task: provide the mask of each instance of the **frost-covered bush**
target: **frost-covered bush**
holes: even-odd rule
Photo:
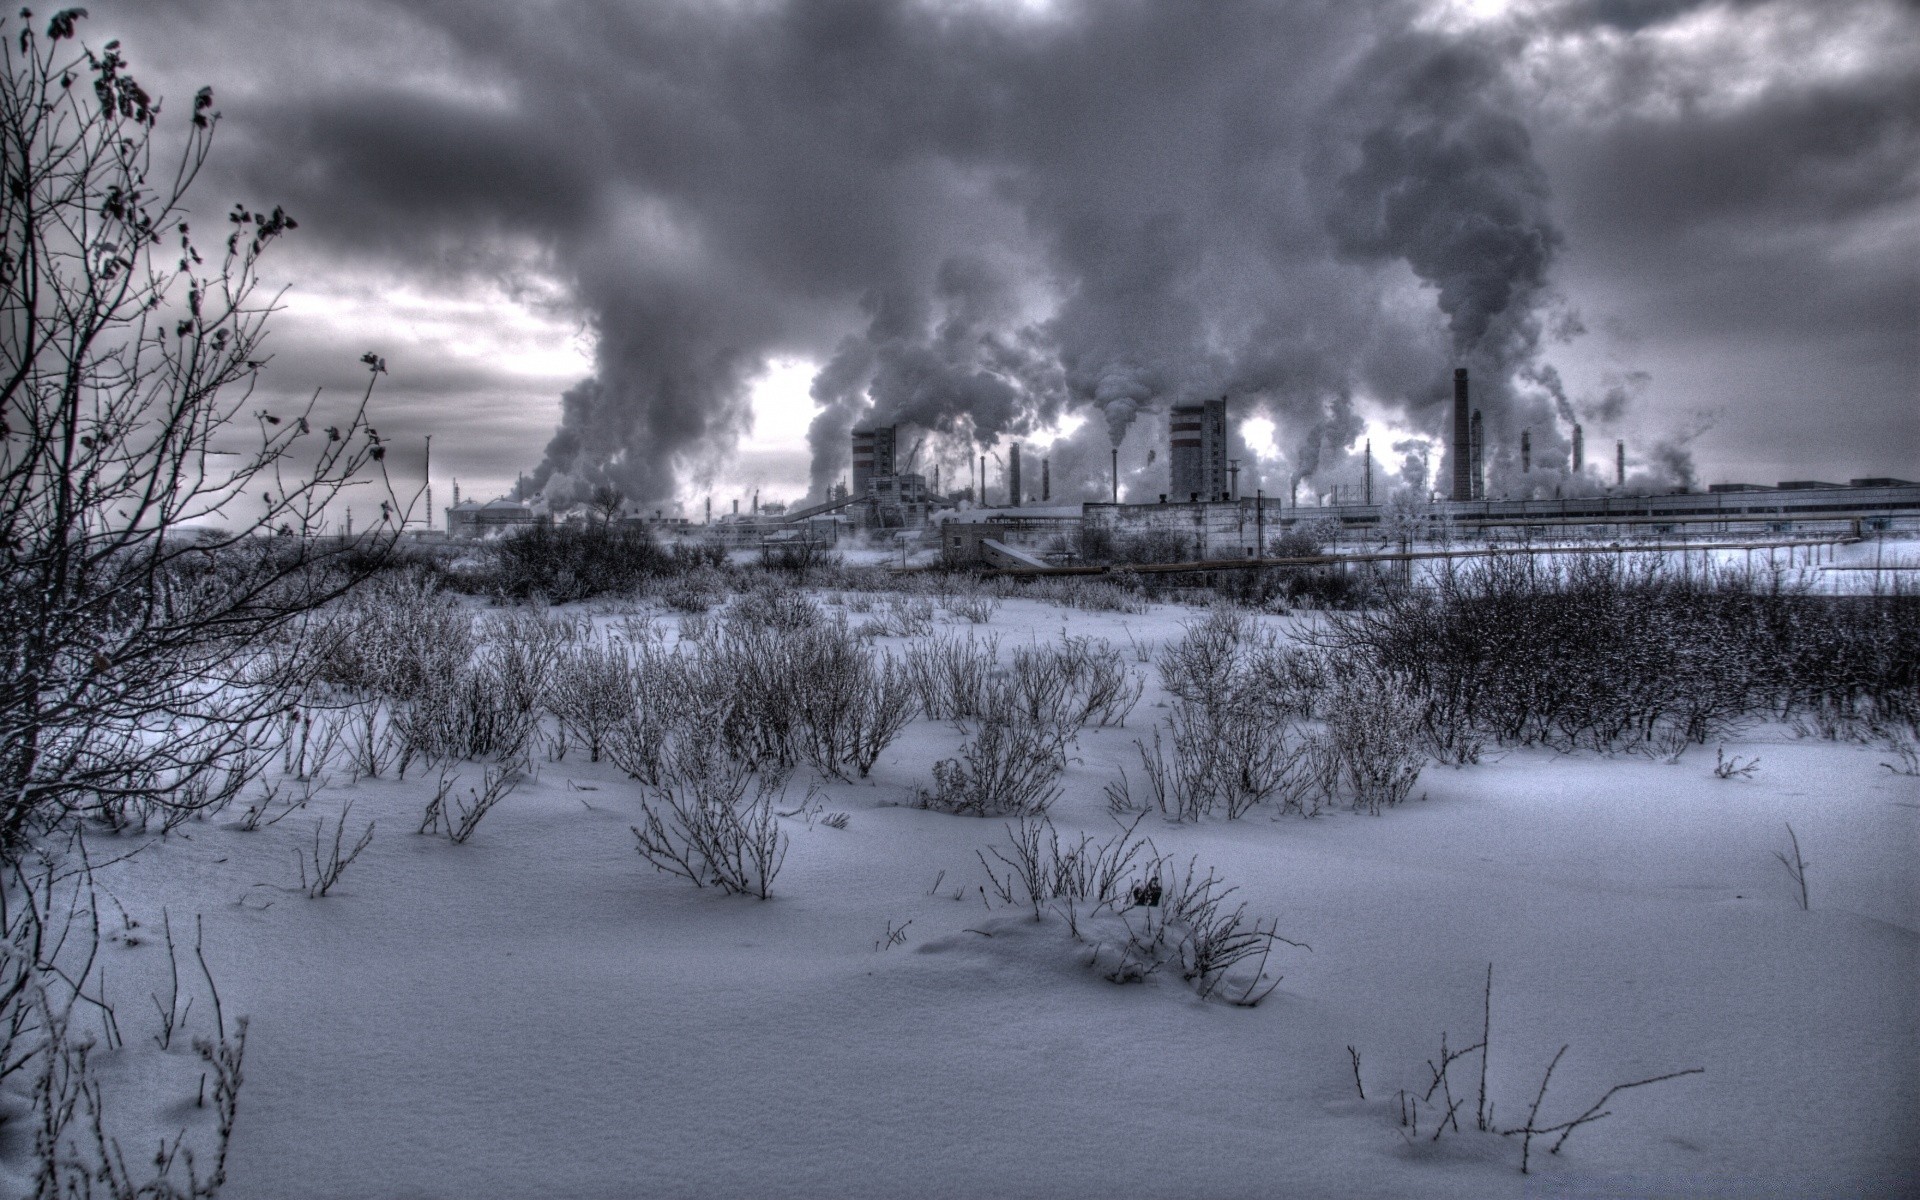
[[[990,595],[975,593],[955,593],[944,600],[943,606],[949,613],[975,624],[984,624],[990,622],[999,609],[999,601]]]
[[[561,658],[582,634],[580,626],[535,612],[498,617],[484,624],[482,649],[448,683],[422,694],[395,710],[394,719],[403,737],[406,758],[420,757],[428,761],[493,758],[506,763],[525,759],[539,726]]]
[[[1323,740],[1251,706],[1210,706],[1183,700],[1175,703],[1166,722],[1169,736],[1163,739],[1157,726],[1148,738],[1134,741],[1139,761],[1138,787],[1123,767],[1119,780],[1106,788],[1110,807],[1116,811],[1150,808],[1174,820],[1198,820],[1220,810],[1229,819],[1239,818],[1263,803],[1272,803],[1282,812],[1316,813],[1327,792],[1328,778],[1320,766]]]
[[[849,638],[822,639],[806,664],[810,672],[798,697],[803,725],[802,743],[806,756],[821,772],[843,778],[849,766],[865,778],[880,754],[915,715],[914,687],[907,668],[890,655],[879,655]]]
[[[1056,781],[1065,766],[1065,741],[1057,727],[1001,717],[984,720],[975,734],[963,745],[957,758],[942,760],[933,766],[934,788],[921,794],[922,806],[960,815],[997,816],[1044,813],[1061,793]]]
[[[1068,608],[1085,611],[1136,614],[1147,612],[1148,604],[1136,581],[1121,583],[1106,580],[1076,577],[1056,578],[1042,578],[1029,581],[1007,579],[1000,581],[1009,587],[1009,594],[1023,594]]]
[[[976,640],[970,632],[965,638],[952,636],[930,639],[908,647],[903,661],[923,712],[933,720],[949,720],[981,716],[989,702],[988,692],[998,662],[998,635],[989,635]]]
[[[630,718],[642,682],[624,642],[616,641],[605,645],[586,643],[568,648],[556,660],[552,687],[545,690],[546,706],[558,720],[562,738],[576,739],[594,763],[600,760],[610,737]]]
[[[1205,619],[1186,624],[1184,637],[1162,648],[1156,664],[1164,687],[1178,699],[1212,708],[1227,707],[1241,702],[1249,649],[1266,641],[1248,612],[1230,604],[1215,604]]]
[[[819,607],[803,592],[781,577],[769,576],[761,579],[735,602],[728,615],[731,620],[750,622],[789,632],[812,628],[823,620]]]
[[[356,694],[406,701],[447,684],[471,659],[476,643],[472,617],[456,598],[442,591],[430,574],[408,569],[375,576],[318,620],[318,641],[322,651],[316,665],[316,681]]]
[[[1920,596],[1818,596],[1779,579],[1728,571],[1680,574],[1656,561],[1629,562],[1601,554],[1558,562],[1519,555],[1493,558],[1440,572],[1430,587],[1389,595],[1373,610],[1336,616],[1327,645],[1344,656],[1371,660],[1402,679],[1423,702],[1424,737],[1440,756],[1468,761],[1475,740],[1668,755],[1673,744],[1702,744],[1763,716],[1804,721],[1823,734],[1870,727],[1920,711]]]
[[[692,571],[669,580],[660,588],[659,599],[668,609],[685,614],[705,614],[725,600],[727,593],[725,578],[716,570],[708,568]]]
[[[927,597],[895,594],[889,597],[874,619],[863,625],[862,633],[867,636],[921,637],[933,634],[937,610],[934,601]]]
[[[1326,715],[1327,748],[1337,768],[1339,781],[1355,808],[1375,815],[1404,801],[1410,794],[1426,761],[1420,728],[1421,704],[1388,675],[1355,671],[1338,682],[1328,701]]]
[[[767,898],[786,854],[788,842],[772,806],[785,787],[785,772],[756,773],[749,765],[728,756],[713,738],[694,736],[678,739],[667,757],[660,784],[649,786],[643,799],[643,823],[632,827],[638,853],[657,870],[684,878],[700,887],[713,885],[727,892]]]

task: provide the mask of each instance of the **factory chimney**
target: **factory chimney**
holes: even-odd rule
[[[1470,498],[1476,500],[1484,499],[1484,440],[1482,416],[1479,410],[1474,410],[1471,415],[1470,424],[1470,477],[1469,482]]]
[[[1009,507],[1019,507],[1022,501],[1021,457],[1019,443],[1014,443],[1009,447],[1008,471]]]
[[[1042,464],[1042,494],[1041,499],[1043,503],[1050,503],[1050,457],[1043,457]]]
[[[1584,463],[1584,447],[1582,426],[1577,423],[1573,426],[1572,441],[1572,470],[1573,474],[1579,474],[1583,471]]]
[[[1625,460],[1624,439],[1616,442],[1616,486],[1624,486],[1625,478]]]
[[[1452,499],[1467,500],[1473,498],[1473,465],[1471,461],[1471,415],[1469,405],[1468,370],[1462,366],[1454,371],[1454,405],[1453,436],[1450,457],[1452,468]]]
[[[1118,467],[1117,462],[1118,452],[1117,447],[1112,450],[1112,495],[1113,503],[1117,505],[1118,501]]]
[[[1530,472],[1530,431],[1522,430],[1520,448],[1522,470],[1524,474]]]

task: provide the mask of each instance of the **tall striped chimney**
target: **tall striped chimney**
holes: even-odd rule
[[[1453,436],[1450,457],[1452,468],[1452,499],[1461,501],[1473,499],[1473,487],[1470,439],[1471,441],[1468,372],[1464,367],[1454,370],[1454,405]]]

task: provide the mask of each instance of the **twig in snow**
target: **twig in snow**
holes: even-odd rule
[[[1798,888],[1800,905],[1804,911],[1810,909],[1805,871],[1806,866],[1796,837],[1789,822],[1786,826],[1792,846],[1792,858],[1781,852],[1775,851],[1776,858],[1781,861]]]

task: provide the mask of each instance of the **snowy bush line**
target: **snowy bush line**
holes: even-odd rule
[[[1665,566],[1594,555],[1559,563],[1522,556],[1491,558],[1439,574],[1433,587],[1388,595],[1375,609],[1334,615],[1320,645],[1338,658],[1374,663],[1419,702],[1421,734],[1436,754],[1450,761],[1472,761],[1481,742],[1673,756],[1759,717],[1796,721],[1826,737],[1912,727],[1920,717],[1920,595],[1821,596],[1746,574],[1683,575]]]

